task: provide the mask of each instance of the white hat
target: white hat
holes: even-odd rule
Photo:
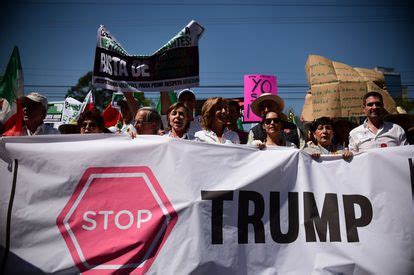
[[[25,96],[21,97],[24,100],[28,99],[35,102],[41,103],[45,109],[46,111],[48,108],[48,102],[47,98],[39,93],[35,92],[31,92],[31,93]]]
[[[275,102],[279,107],[281,111],[285,108],[284,107],[285,103],[284,103],[283,99],[276,95],[274,95],[270,93],[262,93],[257,99],[252,102],[251,108],[254,114],[261,116],[261,111],[259,108],[260,103],[267,100]]]
[[[180,101],[180,98],[183,94],[188,93],[192,94],[194,97],[195,98],[196,98],[195,94],[192,90],[188,89],[184,89],[182,90],[178,93],[177,100]]]

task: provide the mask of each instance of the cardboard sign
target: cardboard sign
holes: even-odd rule
[[[353,68],[343,63],[332,61],[324,57],[315,55],[309,55],[305,68],[307,76],[307,81],[311,88],[312,107],[308,104],[303,107],[302,114],[306,114],[307,121],[325,116],[330,117],[354,117],[363,115],[362,102],[362,98],[367,92],[376,91],[383,95],[385,108],[389,113],[396,113],[396,106],[394,101],[384,88],[384,77],[382,73],[377,71],[363,68]],[[312,112],[312,116],[308,116],[309,112]]]
[[[245,75],[244,78],[244,122],[257,122],[261,121],[261,118],[257,116],[252,112],[251,107],[252,102],[259,97],[262,93],[269,93],[277,95],[277,81],[275,76],[265,75]]]

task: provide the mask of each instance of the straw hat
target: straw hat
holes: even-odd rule
[[[274,95],[270,93],[262,93],[257,99],[253,101],[251,106],[253,113],[257,115],[257,116],[261,116],[261,110],[259,109],[260,103],[267,100],[275,102],[279,107],[281,111],[284,109],[285,104],[283,100],[283,99],[276,95]]]

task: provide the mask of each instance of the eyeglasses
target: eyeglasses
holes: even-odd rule
[[[88,122],[84,121],[86,122],[84,122],[81,124],[81,128],[96,128],[97,126],[97,124],[96,123],[92,121]]]
[[[365,106],[372,107],[375,105],[377,107],[383,107],[383,103],[381,102],[370,102],[365,104],[367,105]]]
[[[265,123],[266,125],[270,125],[272,122],[272,120],[274,124],[278,124],[282,122],[283,121],[279,118],[267,118],[269,119],[265,119]]]
[[[131,123],[134,127],[143,125],[144,124],[149,124],[153,122],[144,121],[140,120],[134,120],[132,121],[131,122]]]

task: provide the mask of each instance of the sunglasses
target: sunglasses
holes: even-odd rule
[[[366,104],[366,106],[371,107],[375,105],[377,107],[383,107],[383,103],[381,102],[370,102]]]
[[[283,121],[279,118],[267,118],[269,119],[265,119],[265,123],[266,125],[270,125],[272,122],[272,120],[274,124],[278,124],[282,122]]]
[[[83,127],[84,129],[89,127],[90,128],[96,128],[97,126],[98,125],[94,122],[83,122],[81,125],[82,129]]]

